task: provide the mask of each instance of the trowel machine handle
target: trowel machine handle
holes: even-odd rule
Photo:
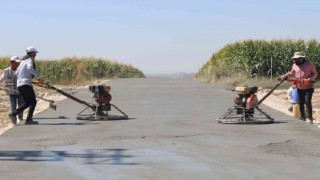
[[[282,78],[278,84],[277,84],[264,96],[262,98],[258,103],[259,106],[266,98],[272,94],[275,89],[283,83],[286,79],[287,78]]]
[[[51,100],[38,96],[36,96],[36,98],[41,99],[45,101],[49,102],[49,107],[55,110],[57,109],[57,106],[55,101]],[[4,87],[1,87],[0,85],[0,90],[9,91],[7,90],[12,91],[17,93],[21,93],[19,91],[12,89]]]
[[[299,79],[293,78],[291,79],[289,78],[286,80],[296,84],[300,84],[307,85],[312,83],[316,83],[316,81],[312,81],[308,78],[309,79]]]
[[[31,82],[34,84],[40,87],[42,87],[46,89],[50,89],[54,90],[59,93],[79,103],[91,108],[92,109],[93,109],[96,107],[92,105],[73,96],[55,87],[49,84],[51,83],[48,82],[44,83],[41,81],[37,81],[39,82]]]

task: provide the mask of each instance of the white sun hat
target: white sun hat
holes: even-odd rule
[[[39,53],[34,47],[27,47],[26,52],[34,52]]]
[[[293,59],[300,58],[304,58],[305,57],[302,52],[295,52],[293,57],[291,58]]]
[[[12,56],[10,59],[10,61],[20,62],[20,60],[18,56]]]

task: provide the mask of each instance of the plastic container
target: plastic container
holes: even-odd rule
[[[299,103],[298,89],[297,88],[293,88],[292,93],[292,103]]]
[[[293,111],[292,111],[293,113],[293,117],[300,118],[301,116],[299,105],[300,104],[293,104]]]

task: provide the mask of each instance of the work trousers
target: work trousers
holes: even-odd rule
[[[312,96],[314,92],[314,88],[311,88],[307,89],[298,89],[299,103],[300,110],[301,116],[301,118],[305,118],[309,118],[309,119],[313,120],[312,103]],[[305,106],[303,105],[306,105],[306,111],[305,111]],[[305,112],[306,112],[308,117],[306,117],[306,116]]]
[[[24,98],[25,102],[22,106],[19,106],[12,114],[15,116],[19,114],[26,109],[29,108],[28,114],[26,120],[27,121],[32,121],[33,114],[37,103],[35,93],[32,86],[26,85],[18,87],[18,89],[20,93],[20,95]]]
[[[19,94],[11,94],[13,95],[9,95],[11,108],[11,112],[14,112],[16,109],[18,104],[18,107],[23,105],[24,103],[24,98]],[[22,119],[23,117],[23,111],[19,114],[18,115],[19,119]]]

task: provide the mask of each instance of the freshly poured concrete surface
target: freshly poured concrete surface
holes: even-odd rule
[[[35,116],[35,120],[39,121],[41,125],[18,125],[3,134],[0,138],[0,169],[1,179],[172,179],[319,179],[320,155],[320,129],[312,126],[264,106],[260,106],[275,119],[277,123],[264,125],[240,125],[220,124],[215,120],[226,111],[232,104],[234,93],[228,90],[226,86],[205,83],[190,79],[148,78],[144,79],[135,79],[113,80],[109,83],[111,85],[112,103],[129,115],[130,120],[108,121],[80,121],[75,119],[76,115],[85,107],[69,99],[59,102],[57,112],[49,109]],[[88,89],[82,89],[75,96],[86,101],[91,101],[91,94]]]

